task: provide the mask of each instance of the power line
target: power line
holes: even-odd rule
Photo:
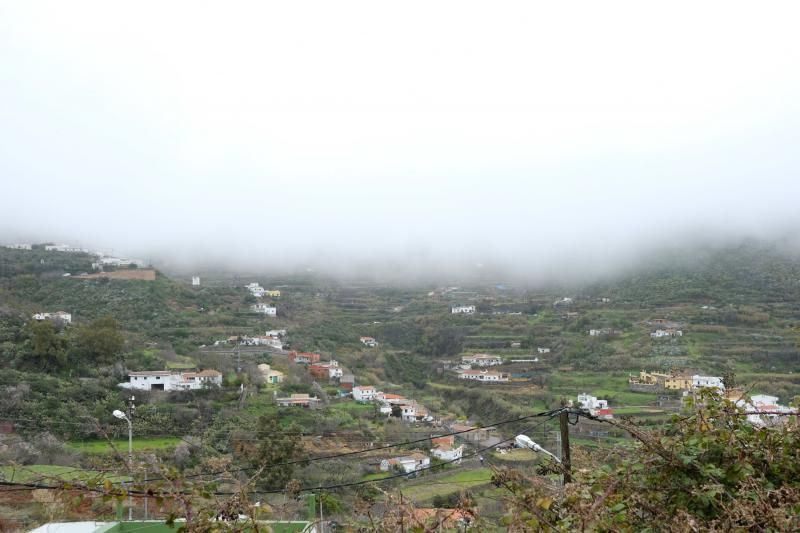
[[[547,411],[513,419],[506,420],[465,430],[430,436],[424,438],[389,444],[383,446],[312,458],[289,461],[265,466],[261,469],[269,469],[281,466],[285,466],[350,456],[419,443],[428,441],[434,438],[438,438],[458,435],[492,427],[499,426],[543,416],[554,416],[554,413],[560,412],[562,408],[555,410]],[[239,469],[189,475],[184,477],[183,479],[238,472],[259,469],[259,467],[245,467]],[[163,476],[152,480],[168,479]]]
[[[477,450],[461,457],[419,469],[408,473],[404,472],[378,479],[358,481],[325,486],[309,487],[304,487],[297,490],[298,493],[303,492],[326,491],[387,481],[434,469],[463,460],[465,458],[473,457],[499,445],[514,440],[515,436]],[[105,493],[104,490],[83,486],[71,486],[63,487],[34,483],[20,483],[0,481],[0,486],[11,487],[15,489],[5,489],[1,492],[13,490],[51,489],[78,490]],[[537,417],[548,416],[548,418],[528,428],[522,429],[523,434],[534,430],[548,422],[557,414],[561,412],[566,408],[561,408],[556,410],[545,412],[496,423],[494,426]],[[139,497],[155,497],[160,496],[151,491],[131,490],[130,494]],[[283,493],[286,489],[271,489],[273,490],[252,491],[253,494],[272,494]],[[239,494],[238,492],[212,492],[211,494],[219,496],[228,496]],[[484,428],[488,425],[440,436],[448,436]],[[292,462],[287,464],[325,459],[330,457],[321,457],[305,460]],[[180,495],[192,495],[181,490]],[[353,455],[359,452],[352,452],[344,455]],[[148,479],[148,481],[155,481],[164,477],[156,479]],[[268,467],[280,466],[279,463]],[[193,476],[187,476],[182,479],[185,479]],[[249,470],[249,468],[238,470]],[[419,483],[423,485],[428,483]]]

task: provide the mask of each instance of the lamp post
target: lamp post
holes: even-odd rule
[[[132,449],[132,423],[129,417],[123,412],[119,410],[114,410],[112,415],[119,419],[124,419],[128,425],[128,464],[129,474],[133,476]],[[132,522],[132,496],[129,485],[128,492],[128,501],[129,509],[128,520]]]
[[[562,462],[559,458],[550,452],[541,447],[538,443],[531,441],[532,443],[531,449],[536,452],[539,452],[544,453],[548,455],[552,458],[558,463],[561,464]]]

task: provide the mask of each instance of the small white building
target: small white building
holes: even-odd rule
[[[451,306],[451,314],[474,314],[476,311],[476,306],[472,305],[466,306]]]
[[[258,303],[251,306],[251,310],[256,313],[263,314],[267,316],[275,317],[277,314],[277,307],[264,303]]]
[[[462,356],[462,364],[483,367],[501,365],[503,362],[502,358],[486,354],[473,354],[475,355]]]
[[[650,333],[651,338],[658,339],[665,338],[680,337],[684,336],[682,330],[671,328],[666,329],[657,329]]]
[[[374,386],[357,386],[352,389],[353,400],[360,402],[365,402],[372,401],[378,393]]]
[[[692,378],[692,389],[705,388],[713,388],[717,389],[721,391],[725,389],[722,378],[709,376],[693,375]]]
[[[430,457],[418,452],[410,454],[411,455],[381,460],[380,471],[387,472],[394,468],[399,469],[406,473],[410,473],[430,467]]]
[[[199,286],[201,285],[200,278],[199,276],[192,276],[192,286]]]
[[[11,244],[3,245],[3,247],[11,249],[24,250],[32,250],[32,246],[33,245],[29,244],[19,243],[21,244]]]
[[[48,320],[48,319],[62,322],[66,324],[71,324],[72,320],[72,314],[61,311],[56,312],[52,313],[47,312],[43,313],[36,313],[32,315],[32,319],[39,321]]]
[[[537,347],[537,352],[540,354],[546,354],[551,352],[551,349],[549,348],[541,347]]]
[[[482,382],[509,382],[509,377],[507,373],[485,370],[463,370],[458,372],[459,379],[470,380]]]
[[[609,419],[613,418],[613,412],[611,408],[609,408],[607,400],[601,400],[596,397],[583,393],[578,395],[577,399],[580,407],[589,411],[592,416]]]
[[[281,338],[287,335],[287,329],[281,329],[277,330],[267,330],[264,335],[275,338]]]
[[[198,372],[184,372],[180,373],[167,371],[154,371],[130,372],[128,382],[118,384],[123,388],[141,390],[161,390],[165,391],[188,390],[197,390],[205,387],[222,385],[222,373],[211,369]]]
[[[458,447],[454,447],[447,445],[441,445],[431,450],[431,454],[432,456],[447,462],[452,462],[456,464],[460,464],[463,453],[463,445]]]
[[[360,338],[360,342],[366,346],[369,347],[376,347],[378,343],[377,342],[373,337],[363,336],[361,337]]]

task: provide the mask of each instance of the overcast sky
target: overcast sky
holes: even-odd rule
[[[315,264],[340,269],[376,256],[400,264],[497,262],[532,271],[555,267],[563,260],[604,263],[641,254],[651,245],[700,236],[731,237],[778,234],[798,228],[800,109],[800,3],[668,2],[657,8],[651,2],[372,2],[71,2],[0,1],[0,240],[59,241],[180,260],[224,258],[248,266]]]

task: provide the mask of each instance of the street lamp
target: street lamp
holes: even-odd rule
[[[127,421],[128,427],[128,465],[129,473],[132,477],[133,472],[132,453],[132,423],[129,417],[123,412],[119,410],[114,410],[112,414],[116,418]],[[128,520],[132,522],[132,495],[129,486],[128,493],[128,497],[129,513]]]
[[[541,447],[538,443],[531,441],[532,443],[531,449],[536,452],[539,452],[544,453],[548,455],[552,458],[558,463],[561,464],[562,462],[560,459],[550,452]]]

